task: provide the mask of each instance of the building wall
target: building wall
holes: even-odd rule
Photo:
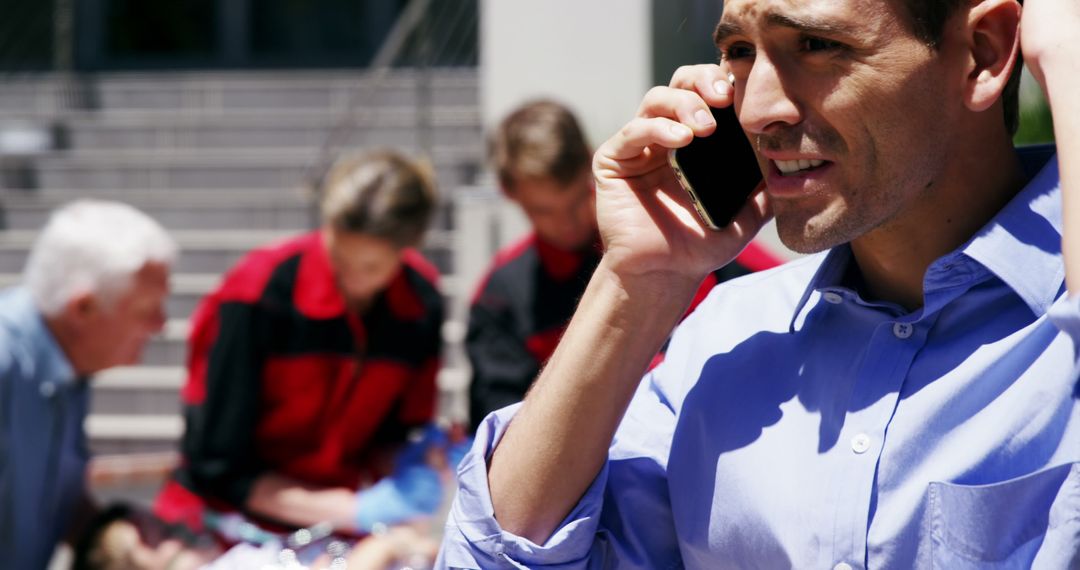
[[[550,0],[543,2],[524,2],[512,0],[481,0],[480,83],[481,105],[485,127],[490,127],[511,109],[527,99],[543,96],[556,98],[567,104],[580,116],[592,144],[598,145],[632,117],[643,94],[652,84],[652,59],[651,0]]]

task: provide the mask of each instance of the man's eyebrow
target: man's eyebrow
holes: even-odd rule
[[[854,30],[849,26],[835,21],[809,17],[793,17],[775,13],[769,13],[765,18],[768,27],[785,27],[809,34],[841,35],[848,36],[854,35]]]
[[[730,36],[742,34],[743,30],[739,24],[734,22],[727,22],[721,21],[718,24],[714,33],[714,44],[719,45],[725,41]]]
[[[806,34],[817,35],[817,34],[828,35],[852,36],[856,33],[851,27],[835,21],[808,17],[795,17],[774,13],[765,15],[766,26],[771,27],[781,27],[790,28]],[[714,35],[714,43],[719,46],[728,38],[734,35],[739,35],[743,33],[743,28],[738,22],[722,21],[717,25]]]

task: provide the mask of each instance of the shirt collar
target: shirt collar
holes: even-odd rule
[[[36,305],[30,292],[21,286],[11,292],[18,309],[19,319],[24,326],[25,347],[35,367],[34,377],[42,383],[51,382],[62,384],[70,384],[76,380],[75,372],[68,358],[47,326],[44,317]]]
[[[1051,145],[1019,150],[1019,154],[1030,181],[1020,193],[959,251],[991,271],[1017,294],[1037,316],[1043,315],[1060,295],[1064,279],[1064,266],[1061,259],[1062,226],[1060,184],[1057,158]]]
[[[795,332],[797,322],[804,309],[813,295],[824,288],[837,286],[841,284],[846,270],[852,257],[849,244],[844,244],[831,249],[823,255],[823,259],[814,274],[795,308],[789,327],[789,332]]]
[[[1053,146],[1045,145],[1017,150],[1030,182],[981,230],[963,246],[933,263],[927,273],[955,271],[952,261],[959,257],[966,256],[993,273],[1015,292],[1037,316],[1044,314],[1060,294],[1064,281],[1064,267],[1060,257],[1062,228],[1060,186],[1057,162]],[[828,288],[842,286],[845,273],[852,258],[850,245],[844,244],[832,249],[826,254],[796,306],[789,328],[793,332],[800,316],[814,294]]]

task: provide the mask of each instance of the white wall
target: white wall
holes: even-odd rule
[[[526,2],[519,0],[481,0],[480,78],[481,105],[485,127],[490,128],[514,107],[528,99],[543,96],[555,98],[567,104],[579,115],[593,147],[598,146],[632,117],[644,92],[652,85],[652,38],[649,0],[551,0]]]

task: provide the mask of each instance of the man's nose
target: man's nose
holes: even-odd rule
[[[789,93],[790,86],[785,84],[783,67],[759,52],[744,83],[739,116],[740,123],[748,133],[765,134],[777,129],[797,124],[802,120],[802,112],[799,105]]]

